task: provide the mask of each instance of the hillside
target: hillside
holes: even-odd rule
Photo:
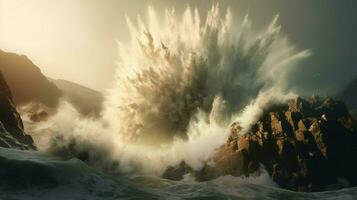
[[[102,104],[104,99],[102,93],[73,82],[61,79],[48,79],[52,82],[62,91],[63,97],[69,101],[81,114],[91,116],[98,116],[102,108]]]
[[[101,112],[103,99],[103,95],[99,92],[72,82],[60,79],[56,80],[48,78],[42,73],[38,66],[35,65],[30,59],[23,55],[19,55],[14,53],[10,53],[0,50],[0,70],[3,74],[6,81],[12,93],[13,102],[17,106],[25,105],[32,102],[32,107],[26,110],[34,117],[30,117],[37,121],[42,118],[40,115],[48,116],[46,115],[54,112],[58,106],[60,99],[63,98],[67,100],[74,105],[74,106],[82,115],[96,116]]]
[[[52,108],[57,106],[61,92],[53,83],[49,82],[45,76],[41,72],[39,68],[30,60],[26,56],[22,55],[18,55],[13,53],[8,53],[0,50],[0,70],[3,74],[5,79],[8,84],[13,96],[14,103],[17,105],[22,105],[31,102],[41,103],[47,106]]]

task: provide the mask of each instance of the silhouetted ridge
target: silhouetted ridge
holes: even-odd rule
[[[21,56],[13,53],[8,53],[0,50],[0,68],[9,87],[12,92],[14,102],[17,106],[31,102],[41,103],[49,107],[55,107],[58,105],[59,97],[61,96],[61,92],[53,83],[49,82],[45,76],[41,73],[40,69],[29,60],[26,56],[22,55]]]
[[[97,91],[81,85],[73,82],[61,79],[48,79],[52,82],[62,91],[62,96],[67,99],[70,103],[72,103],[79,112],[84,115],[97,116],[99,115],[102,109],[102,104],[104,100],[103,94]]]
[[[82,114],[87,115],[98,116],[102,108],[103,96],[101,93],[91,89],[69,81],[63,80],[58,80],[50,79],[43,75],[39,68],[30,61],[26,56],[22,55],[21,56],[13,53],[8,53],[0,50],[0,68],[9,87],[12,92],[13,100],[16,106],[25,105],[29,103],[34,103],[28,111],[34,121],[40,121],[47,118],[48,114],[53,113],[53,109],[57,109],[60,98],[63,97],[75,106],[74,107]],[[46,106],[42,108],[41,104]]]

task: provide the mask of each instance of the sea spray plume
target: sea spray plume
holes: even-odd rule
[[[216,149],[225,142],[229,134],[227,127],[232,121],[239,120],[246,130],[261,113],[265,106],[278,100],[283,100],[287,97],[285,80],[290,67],[309,54],[309,51],[297,52],[279,32],[280,28],[276,25],[277,17],[263,34],[253,34],[250,29],[251,23],[246,16],[241,24],[235,23],[229,10],[222,19],[217,6],[213,6],[207,15],[206,21],[202,23],[197,10],[187,9],[181,19],[175,16],[174,10],[166,11],[164,22],[156,20],[154,9],[149,9],[148,25],[144,25],[140,17],[136,26],[128,19],[129,28],[132,38],[129,44],[120,44],[120,58],[116,75],[116,83],[109,93],[101,119],[84,119],[67,103],[62,104],[58,114],[47,121],[39,124],[31,131],[46,136],[57,145],[54,149],[65,149],[79,157],[98,163],[104,167],[111,167],[114,162],[122,172],[136,171],[159,174],[170,165],[175,165],[183,161],[195,169],[202,167]],[[160,139],[172,140],[172,143],[160,143]],[[155,143],[160,145],[152,146],[141,143]],[[49,147],[43,147],[44,152]]]
[[[297,52],[280,34],[280,28],[277,24],[277,15],[266,31],[256,37],[252,34],[250,28],[251,24],[247,16],[240,25],[233,23],[231,12],[228,10],[222,18],[217,4],[208,13],[205,22],[201,22],[198,11],[187,8],[182,18],[176,17],[174,10],[167,10],[164,21],[158,21],[154,10],[149,8],[148,21],[146,25],[139,16],[136,25],[127,18],[129,28],[132,39],[129,44],[119,44],[120,48],[119,53],[120,59],[116,77],[116,83],[108,102],[108,108],[112,116],[116,116],[118,133],[124,137],[142,143],[150,143],[171,140],[176,136],[187,138],[187,128],[191,120],[197,120],[195,115],[199,110],[209,115],[214,101],[218,97],[225,105],[224,114],[217,115],[225,119],[214,119],[226,125],[230,121],[233,114],[239,111],[258,95],[259,91],[277,87],[284,91],[286,74],[289,67],[308,55],[309,51]]]
[[[201,120],[190,123],[188,130],[189,134],[188,140],[176,139],[172,144],[156,147],[134,144],[121,139],[114,128],[105,119],[91,118],[83,118],[73,106],[66,102],[62,101],[59,108],[60,112],[45,121],[40,122],[26,131],[31,132],[38,146],[40,151],[63,157],[72,157],[74,156],[101,168],[115,170],[126,173],[136,172],[159,175],[170,165],[176,165],[183,160],[195,169],[201,168],[206,160],[207,161],[216,148],[224,142],[229,134],[225,127],[221,127],[216,124],[208,123],[207,120]],[[204,113],[198,111],[197,115],[200,119],[204,119],[208,116]]]
[[[291,92],[287,94],[282,93],[281,91],[274,88],[264,91],[260,92],[257,97],[253,100],[246,106],[244,108],[235,118],[233,121],[238,122],[239,122],[239,126],[243,129],[238,134],[243,135],[247,133],[250,129],[253,124],[255,124],[262,114],[263,114],[264,110],[275,104],[282,104],[287,101],[287,100],[292,99],[297,97],[297,95]]]

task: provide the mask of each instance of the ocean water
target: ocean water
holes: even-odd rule
[[[161,177],[148,176],[137,174],[126,175],[102,171],[91,166],[77,159],[70,159],[64,160],[36,152],[24,151],[10,149],[0,148],[0,200],[34,200],[42,199],[46,200],[97,199],[178,199],[332,199],[357,199],[357,188],[351,188],[334,191],[314,193],[302,193],[285,190],[277,187],[269,178],[266,174],[253,178],[244,178],[225,176],[211,181],[203,182],[197,182],[189,177],[181,181],[173,181],[160,178]]]

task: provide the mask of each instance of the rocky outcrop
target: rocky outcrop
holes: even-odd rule
[[[298,191],[322,191],[357,185],[357,124],[351,116],[343,103],[327,98],[312,97],[308,99],[298,98],[290,101],[286,104],[274,106],[265,111],[263,115],[247,134],[241,136],[239,123],[233,123],[231,127],[231,134],[226,143],[217,150],[212,159],[214,164],[206,164],[200,172],[193,170],[183,163],[178,166],[168,168],[162,177],[173,179],[179,179],[183,173],[192,173],[201,181],[212,179],[223,175],[248,176],[259,174],[262,165],[275,182],[283,188]]]
[[[32,63],[33,62],[23,55],[19,55],[12,53],[8,53],[0,50],[0,69],[3,74],[5,79],[8,84],[13,96],[13,101],[17,106],[19,105],[26,104],[32,102],[41,103],[48,107],[52,108],[57,106],[59,99],[61,95],[61,91],[43,75],[38,67]]]
[[[5,81],[2,74],[0,72],[0,147],[10,148],[25,149],[35,149],[34,143],[32,137],[24,132],[23,124],[19,114],[16,109],[14,105],[12,100],[12,96],[10,90]]]

